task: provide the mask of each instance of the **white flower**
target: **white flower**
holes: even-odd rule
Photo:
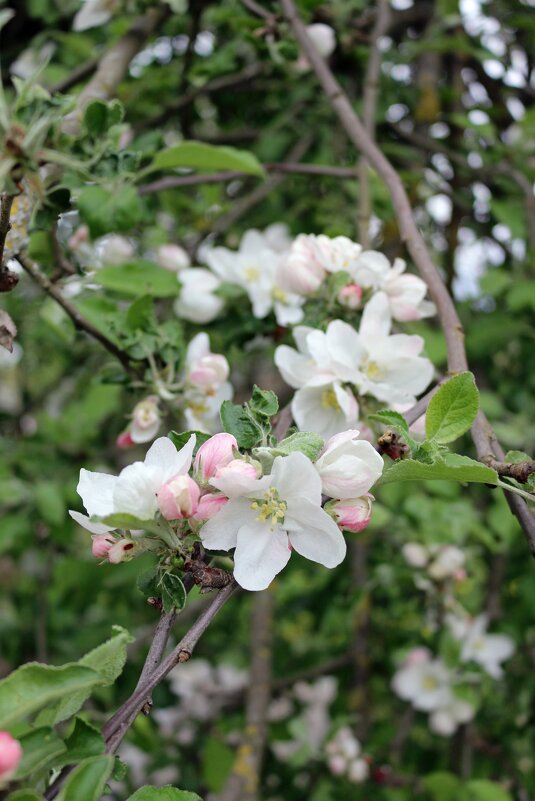
[[[201,431],[207,433],[215,433],[220,426],[220,420],[219,416],[221,404],[226,400],[231,400],[233,396],[233,388],[229,382],[224,382],[211,393],[207,393],[201,389],[190,385],[184,395],[184,416],[187,429]]]
[[[424,343],[422,337],[400,334],[390,335],[391,323],[388,299],[384,292],[378,292],[365,306],[358,334],[360,375],[357,381],[361,394],[370,394],[381,401],[391,403],[414,403],[417,395],[426,389],[433,376],[433,364],[427,359],[420,356]]]
[[[244,289],[252,304],[254,316],[263,320],[273,309],[278,323],[285,326],[298,323],[303,317],[301,306],[305,300],[300,296],[284,290],[280,285],[279,274],[282,254],[269,245],[273,238],[253,229],[243,234],[238,251],[233,251],[224,247],[209,248],[204,251],[203,258],[214,273],[223,281],[238,285]],[[280,244],[280,240],[275,237],[276,244]]]
[[[314,23],[306,26],[307,34],[311,39],[319,53],[323,58],[327,58],[334,50],[336,46],[336,33],[333,28],[323,23]],[[305,72],[309,70],[310,66],[305,55],[301,54],[295,64],[297,70],[301,72]]]
[[[292,548],[306,558],[332,568],[342,561],[346,552],[346,544],[338,526],[321,507],[321,481],[311,462],[302,453],[293,453],[286,457],[278,457],[274,460],[271,475],[250,481],[250,489],[240,497],[229,501],[220,512],[201,528],[200,536],[205,548],[226,551],[236,547],[234,558],[235,566],[234,575],[239,584],[249,590],[264,590],[289,561]]]
[[[382,473],[384,464],[381,457],[370,443],[364,440],[359,440],[359,430],[348,430],[335,435],[328,440],[315,464],[321,479],[323,493],[333,498],[342,499],[356,498],[367,493],[380,477]]]
[[[480,665],[486,673],[496,679],[500,679],[503,675],[503,669],[501,663],[510,658],[515,649],[513,640],[509,636],[498,634],[487,634],[488,619],[486,615],[480,615],[472,620],[466,622],[465,630],[458,639],[462,639],[461,660],[464,662],[473,661]]]
[[[457,547],[452,545],[447,545],[440,547],[437,554],[427,568],[429,576],[435,580],[440,581],[454,576],[459,569],[462,568],[465,562],[465,555],[463,551]]]
[[[304,387],[296,392],[291,405],[293,418],[300,430],[314,432],[325,438],[329,437],[343,430],[358,424],[359,407],[353,393],[342,385],[338,380],[326,386],[316,387]]]
[[[208,393],[212,390],[225,383],[230,371],[227,359],[223,355],[211,353],[209,337],[205,332],[200,332],[189,342],[186,354],[186,377],[188,382],[202,389]]]
[[[71,517],[92,533],[101,534],[112,529],[103,524],[91,522],[90,518],[94,516],[103,518],[116,513],[126,513],[134,516],[141,520],[150,520],[158,510],[157,494],[159,488],[173,477],[186,474],[190,468],[196,435],[192,435],[186,445],[179,452],[169,438],[163,437],[156,440],[147,453],[144,462],[139,461],[125,467],[118,476],[95,472],[82,469],[77,489],[89,517],[74,511],[70,511]]]
[[[213,293],[219,288],[221,282],[211,271],[201,268],[188,268],[178,272],[178,279],[181,285],[180,293],[174,304],[174,311],[178,317],[197,323],[206,323],[215,319],[224,307],[224,300]]]
[[[134,443],[143,443],[151,441],[157,434],[161,424],[161,418],[158,406],[158,396],[149,396],[135,406],[132,415],[132,422],[129,433],[131,438]]]
[[[159,266],[172,272],[176,272],[190,267],[191,263],[188,253],[180,245],[169,243],[159,247],[157,251],[157,261]]]
[[[433,711],[429,718],[429,725],[432,731],[443,736],[449,736],[453,734],[460,724],[466,723],[473,719],[475,713],[475,709],[472,705],[465,701],[456,697],[451,693],[447,704]]]
[[[73,31],[82,31],[94,27],[103,25],[110,20],[115,13],[119,12],[122,4],[122,0],[84,0],[82,7],[77,13],[73,22]]]
[[[100,239],[95,245],[98,257],[103,265],[107,265],[118,266],[135,258],[135,249],[132,243],[125,237],[115,234],[111,234]]]
[[[289,252],[281,262],[279,273],[282,287],[289,291],[304,295],[310,294],[319,289],[325,277],[325,269],[316,257],[316,253],[311,241],[313,237],[301,234],[293,242]]]
[[[350,273],[359,285],[365,288],[370,288],[375,292],[381,290],[385,292],[389,302],[391,315],[395,320],[402,321],[416,320],[433,315],[436,309],[433,303],[424,300],[427,290],[427,286],[421,278],[411,274],[404,274],[407,265],[404,260],[397,258],[392,266],[384,254],[376,251],[365,251],[360,256]]]
[[[410,702],[415,709],[426,711],[431,711],[448,706],[450,701],[453,676],[441,659],[431,659],[428,652],[426,658],[401,667],[395,674],[392,681],[392,688],[399,697]]]
[[[402,554],[406,561],[410,566],[419,568],[423,567],[427,564],[429,557],[427,549],[419,543],[413,542],[408,542],[403,545],[401,550]]]

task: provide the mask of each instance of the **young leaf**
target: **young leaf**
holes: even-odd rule
[[[382,424],[398,431],[405,437],[410,436],[409,431],[409,427],[404,417],[398,412],[391,410],[385,409],[369,415],[369,419],[374,420]]]
[[[227,146],[217,146],[195,141],[184,141],[157,154],[152,163],[151,168],[157,170],[165,170],[180,167],[187,167],[206,171],[225,170],[237,171],[261,177],[265,177],[265,171],[256,157],[252,153]]]
[[[103,754],[105,750],[105,744],[104,739],[98,730],[93,726],[81,718],[76,717],[73,731],[65,741],[66,751],[61,754],[60,758],[54,761],[54,767],[59,768],[71,764],[75,764],[87,758]]]
[[[445,444],[453,441],[469,430],[477,415],[479,404],[479,395],[472,372],[465,372],[454,376],[440,387],[429,403],[426,415],[426,434],[429,439],[433,439],[440,444]]]
[[[179,577],[170,573],[166,573],[163,578],[161,583],[162,593],[162,599],[164,610],[168,615],[175,607],[179,611],[184,608],[187,598],[187,594],[184,585]]]
[[[385,470],[380,480],[380,485],[399,481],[442,480],[453,480],[461,482],[470,482],[496,485],[498,481],[497,473],[490,468],[470,458],[456,454],[446,453],[431,463],[425,463],[410,459],[396,461]]]
[[[263,431],[259,424],[252,419],[243,406],[234,404],[230,401],[224,401],[221,407],[220,414],[223,430],[235,436],[238,446],[245,449],[249,449],[253,447],[261,441],[263,437]]]
[[[19,780],[44,767],[57,757],[66,751],[66,745],[53,729],[46,727],[41,727],[32,730],[21,736],[19,740],[23,750],[23,756],[15,775],[15,780]]]
[[[133,639],[129,632],[119,626],[113,626],[114,635],[105,642],[88,653],[79,660],[78,665],[91,669],[97,673],[100,685],[107,685],[112,684],[122,671],[126,660],[126,647]],[[38,718],[38,722],[54,725],[74,715],[82,706],[90,694],[90,689],[76,692],[66,692],[60,701],[50,708],[43,711]]]
[[[82,190],[78,198],[78,208],[81,216],[88,225],[90,229],[92,237],[98,237],[110,232],[127,232],[141,220],[143,207],[136,190],[131,186],[118,187],[112,192],[97,186],[88,186]]]
[[[129,801],[203,801],[198,795],[192,792],[177,789],[170,786],[166,786],[157,788],[155,787],[146,786],[139,789],[126,800]]]
[[[168,433],[168,436],[179,451],[189,440],[192,434],[196,434],[196,440],[194,454],[195,455],[200,446],[209,439],[211,435],[207,434],[204,432],[190,430],[185,432],[180,432],[172,431]]]
[[[280,441],[276,446],[276,450],[285,454],[289,454],[296,451],[301,452],[313,461],[317,458],[325,443],[322,437],[311,432],[297,432]]]
[[[106,288],[128,296],[143,296],[147,295],[158,298],[173,297],[178,295],[179,286],[174,274],[146,260],[132,262],[112,267],[104,267],[98,271],[98,283]]]
[[[267,417],[271,417],[277,413],[279,408],[279,402],[275,393],[270,390],[262,390],[256,385],[254,385],[251,399],[249,405],[252,411],[256,414],[260,414]]]
[[[20,720],[69,693],[81,692],[89,695],[92,689],[102,682],[98,672],[80,664],[70,664],[59,667],[43,665],[36,663],[29,663],[22,666],[0,682],[0,728],[4,728],[13,723]]]
[[[114,756],[96,756],[83,761],[70,774],[57,797],[57,801],[93,801],[100,801],[107,782],[112,772],[114,761]]]

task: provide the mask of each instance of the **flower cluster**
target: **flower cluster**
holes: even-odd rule
[[[22,748],[18,740],[14,739],[7,731],[0,731],[0,788],[5,787],[14,775],[21,760],[22,756]]]
[[[359,531],[370,521],[372,496],[368,492],[381,475],[383,462],[370,443],[358,439],[358,431],[346,431],[334,437],[326,443],[315,462],[297,449],[282,456],[273,448],[271,459],[259,461],[239,450],[234,436],[224,433],[214,435],[202,444],[193,460],[196,438],[193,434],[179,451],[167,437],[156,440],[149,450],[144,461],[128,465],[116,476],[82,470],[77,488],[88,515],[71,511],[72,518],[93,534],[93,555],[116,564],[147,550],[168,552],[169,548],[188,558],[184,539],[191,533],[209,550],[234,551],[234,577],[247,590],[265,589],[288,562],[293,549],[306,558],[332,569],[343,560],[347,549],[342,530]]]
[[[368,395],[395,408],[414,404],[417,395],[425,390],[433,375],[433,363],[420,355],[424,345],[422,337],[390,333],[392,320],[386,292],[379,292],[366,304],[358,333],[351,325],[339,320],[330,321],[325,332],[300,325],[293,330],[298,350],[284,345],[277,347],[275,361],[285,381],[297,391],[292,402],[292,414],[299,427],[327,436],[356,424],[360,412],[356,396]]]
[[[429,577],[434,581],[441,582],[451,579],[460,580],[466,577],[464,566],[466,557],[464,552],[458,547],[447,544],[443,545],[433,544],[425,546],[415,542],[406,542],[402,548],[402,553],[409,566],[416,568],[425,569]]]
[[[270,705],[268,716],[270,721],[280,721],[291,716],[290,731],[291,739],[272,741],[271,748],[276,757],[282,762],[289,762],[305,755],[309,758],[321,757],[324,743],[331,725],[329,709],[337,694],[337,679],[332,676],[324,676],[313,682],[297,681],[288,695],[280,697]],[[292,716],[295,700],[300,708],[297,716]]]
[[[361,756],[361,746],[349,727],[345,726],[337,731],[335,735],[327,744],[325,748],[327,756],[327,764],[332,774],[336,776],[345,776],[351,783],[360,783],[366,780],[369,774],[369,765],[366,759]]]

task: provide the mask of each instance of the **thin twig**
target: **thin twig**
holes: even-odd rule
[[[14,199],[14,195],[6,193],[2,193],[0,196],[0,271],[4,270],[3,261],[3,257],[6,238],[10,228],[10,219],[11,209]]]
[[[85,319],[72,303],[65,298],[61,292],[39,269],[26,254],[18,254],[17,259],[25,270],[38,285],[61,306],[71,319],[78,330],[83,331],[102,344],[109,353],[118,359],[125,369],[130,373],[135,372],[137,377],[137,370],[133,367],[130,356],[109,339],[91,323]]]
[[[94,72],[99,64],[100,56],[96,56],[88,60],[71,71],[69,73],[66,77],[51,86],[48,91],[52,94],[56,94],[66,92],[71,88],[86,78]]]

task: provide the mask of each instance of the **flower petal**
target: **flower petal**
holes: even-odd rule
[[[94,472],[82,468],[80,471],[80,478],[77,487],[77,491],[81,498],[89,516],[98,516],[103,517],[113,513],[114,509],[113,498],[114,491],[118,478],[114,476],[102,473]]]
[[[319,507],[321,503],[321,480],[311,461],[302,453],[294,452],[285,457],[279,456],[274,459],[271,473],[273,486],[277,488],[281,497],[290,504],[293,500],[298,505],[303,499]]]
[[[73,520],[79,524],[79,525],[93,534],[104,534],[114,530],[104,524],[92,522],[88,516],[73,510],[69,510],[69,514]]]
[[[342,562],[346,554],[347,548],[345,540],[339,528],[332,518],[320,507],[303,498],[299,503],[288,504],[288,511],[285,521],[285,525],[288,529],[289,539],[293,548],[304,557],[332,569]]]
[[[162,472],[162,483],[177,475],[186,473],[190,467],[196,438],[193,433],[186,444],[179,452],[169,438],[165,437],[158,438],[153,444],[146,455],[144,463],[147,467],[158,467]]]
[[[206,522],[199,532],[204,547],[210,550],[222,550],[227,551],[236,547],[238,530],[242,526],[255,520],[255,513],[250,507],[250,502],[243,499],[237,499],[228,502],[216,515]]]
[[[290,559],[291,553],[286,532],[279,526],[272,527],[268,523],[255,520],[241,527],[238,532],[237,545],[234,557],[235,566],[234,571],[234,576],[237,582],[245,589],[255,591],[266,589],[278,573],[283,569]]]

